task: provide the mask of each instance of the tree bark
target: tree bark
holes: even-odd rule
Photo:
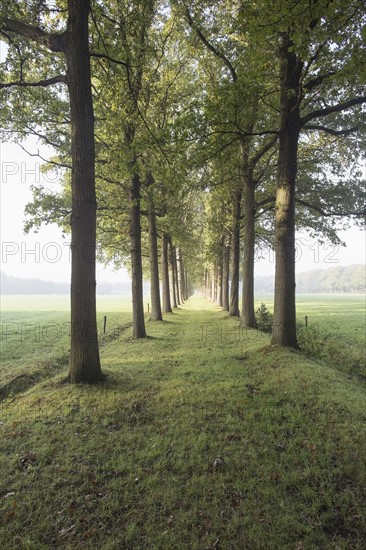
[[[218,267],[217,268],[217,289],[216,304],[222,307],[222,292],[223,270],[223,254],[224,244],[224,240],[222,237],[221,244],[221,249]]]
[[[183,304],[185,300],[184,289],[184,276],[183,257],[182,252],[180,248],[178,246],[177,251],[177,257],[178,273],[178,277],[179,291],[181,299],[181,303]]]
[[[208,290],[208,272],[207,268],[205,268],[204,275],[204,297],[207,298]]]
[[[141,222],[140,199],[140,179],[138,173],[133,173],[132,177],[130,195],[131,204],[130,213],[130,231],[131,253],[131,266],[132,288],[133,322],[133,332],[134,338],[142,338],[146,337],[146,333],[144,316],[143,295],[143,275],[141,249]]]
[[[241,207],[242,189],[240,188],[235,191],[233,203],[233,215],[232,238],[232,275],[230,293],[230,300],[229,315],[239,317],[239,275],[240,253],[240,234],[241,212]]]
[[[229,275],[230,267],[230,244],[228,235],[226,235],[226,239],[224,245],[223,269],[222,286],[222,307],[224,311],[229,311],[229,279],[230,273]]]
[[[223,264],[224,260],[225,236],[225,230],[223,227],[223,232],[221,237],[220,246],[219,259],[217,273],[217,277],[218,277],[217,281],[218,285],[217,303],[221,308],[223,304],[223,276],[224,268]]]
[[[185,302],[188,298],[187,291],[186,274],[185,265],[182,252],[180,252],[180,268],[182,287],[182,295]]]
[[[173,248],[171,236],[169,234],[168,241],[168,248],[169,270],[169,275],[170,279],[169,280],[170,290],[171,304],[173,308],[177,308],[176,289],[175,274],[174,265]]]
[[[151,306],[150,321],[161,321],[162,319],[161,303],[160,298],[159,273],[158,243],[157,238],[156,216],[155,213],[153,200],[150,196],[149,200],[148,211],[149,233],[149,248],[150,270],[151,298]]]
[[[185,269],[185,278],[184,276],[185,282],[185,290],[186,298],[188,299],[190,297],[191,293],[190,285],[188,275],[187,269]]]
[[[96,210],[95,175],[94,122],[91,82],[89,46],[88,20],[90,5],[89,0],[68,0],[68,37],[66,50],[67,82],[70,99],[71,133],[72,179],[71,251],[72,255],[71,278],[71,353],[69,375],[70,382],[76,383],[80,382],[87,383],[97,382],[103,378],[100,363],[96,316],[96,278],[95,273],[96,251]]]
[[[243,143],[242,153],[243,157],[244,181],[244,231],[243,242],[244,246],[242,286],[242,298],[241,321],[242,326],[252,328],[256,328],[256,322],[254,306],[254,273],[255,251],[255,215],[256,211],[255,196],[255,183],[253,180],[253,170],[249,163],[249,155]]]
[[[281,124],[280,129],[279,154],[277,180],[275,224],[275,247],[276,255],[275,280],[274,317],[272,339],[272,343],[284,346],[297,348],[296,321],[295,286],[295,185],[296,181],[298,141],[301,126],[299,108],[300,84],[303,64],[294,53],[290,51],[292,43],[287,34],[283,33],[281,40],[280,53],[280,84],[281,90],[280,113]]]
[[[174,245],[173,248],[173,258],[174,274],[175,286],[176,294],[177,306],[181,305],[180,291],[179,284],[178,268],[177,261],[177,249]]]
[[[171,303],[170,298],[169,271],[168,250],[168,245],[169,239],[167,234],[163,232],[162,243],[162,291],[163,295],[162,308],[163,313],[172,313]]]

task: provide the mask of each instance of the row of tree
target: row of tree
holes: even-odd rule
[[[0,82],[5,107],[1,123],[3,134],[19,140],[30,133],[55,149],[46,169],[56,165],[64,168],[64,190],[60,195],[41,187],[34,189],[34,202],[27,207],[27,229],[55,221],[71,234],[72,266],[71,295],[71,352],[70,381],[96,381],[102,379],[97,338],[95,302],[95,261],[98,254],[103,261],[129,266],[132,282],[134,337],[146,336],[142,286],[144,277],[151,280],[151,320],[157,320],[184,301],[198,287],[248,327],[255,327],[254,302],[254,269],[256,246],[265,243],[275,248],[276,259],[274,326],[272,340],[276,344],[297,347],[295,299],[295,227],[307,228],[311,234],[337,241],[336,230],[352,219],[363,221],[365,190],[357,182],[360,176],[358,164],[365,127],[362,112],[365,78],[362,49],[365,15],[361,1],[285,0],[272,3],[254,0],[200,2],[193,0],[54,0],[5,1],[1,22],[1,37],[7,44],[7,58],[1,65]],[[240,262],[242,266],[243,294],[239,311]]]

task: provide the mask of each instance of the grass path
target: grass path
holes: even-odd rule
[[[355,379],[291,351],[270,348],[267,335],[239,330],[238,323],[201,298],[193,297],[164,321],[148,325],[150,337],[144,341],[133,341],[129,329],[102,347],[103,370],[109,375],[105,384],[96,387],[70,386],[62,382],[65,372],[52,376],[3,403],[0,430],[0,497],[1,515],[0,548],[36,550],[59,548],[76,549],[185,549],[189,550],[362,549],[366,548],[366,461],[366,391]]]

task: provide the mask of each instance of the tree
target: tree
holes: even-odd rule
[[[71,249],[72,257],[71,288],[71,351],[69,377],[70,382],[85,382],[90,383],[100,381],[103,377],[100,365],[96,316],[96,282],[95,275],[96,219],[94,130],[94,120],[91,84],[88,20],[90,7],[90,0],[68,0],[66,30],[59,32],[47,32],[40,26],[25,23],[20,19],[8,17],[9,13],[1,20],[2,37],[8,40],[10,52],[12,47],[16,48],[16,37],[22,37],[37,44],[40,53],[47,55],[44,50],[65,56],[67,71],[65,76],[59,75],[34,82],[24,80],[25,75],[20,73],[18,81],[1,83],[1,89],[13,86],[27,87],[51,85],[62,82],[67,84],[70,104],[72,177]],[[42,19],[42,12],[36,12],[36,19]]]
[[[298,347],[296,332],[295,279],[295,205],[298,146],[301,131],[315,129],[340,135],[350,132],[347,119],[333,119],[334,126],[326,127],[319,123],[315,124],[311,122],[336,113],[349,112],[355,106],[365,102],[366,98],[362,93],[362,71],[358,72],[359,54],[362,21],[365,17],[362,9],[357,2],[350,2],[345,9],[344,3],[318,2],[313,6],[301,1],[293,11],[284,11],[279,38],[280,127],[279,134],[279,151],[276,198],[275,237],[276,263],[274,317],[272,343],[293,347]],[[346,86],[345,75],[353,74],[351,81]],[[352,47],[348,44],[352,33]],[[323,104],[327,105],[318,108],[319,103]],[[336,43],[332,40],[336,36]]]
[[[158,238],[155,208],[153,194],[149,188],[152,183],[152,175],[150,174],[149,186],[147,192],[149,193],[148,202],[148,214],[149,236],[149,254],[150,264],[151,306],[150,321],[157,321],[162,320],[162,314],[160,297],[159,274]]]
[[[169,243],[169,235],[164,232],[162,237],[163,241],[162,246],[162,299],[162,309],[163,313],[172,313],[171,301],[170,294],[169,265],[168,249]]]

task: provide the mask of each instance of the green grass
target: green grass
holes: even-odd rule
[[[343,372],[358,376],[366,381],[366,307],[365,296],[361,295],[298,295],[297,300],[297,317],[300,329],[299,334],[300,342],[307,346],[310,355],[322,360]],[[273,312],[273,296],[268,296],[256,301],[256,309],[263,301]],[[305,315],[308,319],[308,330],[304,330],[305,324]]]
[[[103,369],[108,376],[105,383],[94,387],[65,385],[66,365],[58,367],[26,390],[7,397],[1,406],[0,511],[3,525],[0,536],[0,548],[36,550],[59,548],[70,549],[255,549],[364,549],[366,545],[366,386],[359,378],[333,368],[329,362],[304,357],[301,353],[269,347],[267,334],[240,330],[236,321],[202,299],[193,296],[188,303],[161,322],[148,325],[149,338],[143,341],[132,341],[130,328],[123,331],[118,338],[105,339],[101,351]],[[116,312],[116,323],[130,314],[126,309],[121,318]],[[344,335],[350,339],[353,332],[345,326]],[[310,319],[321,309],[314,304]],[[307,301],[302,312],[309,311],[312,301]],[[44,352],[37,347],[39,360]]]
[[[1,349],[0,398],[4,395],[32,385],[34,381],[56,372],[65,367],[68,361],[70,342],[70,333],[69,296],[50,296],[2,296],[1,301]],[[131,298],[121,296],[98,296],[97,303],[98,311],[97,320],[101,346],[110,340],[118,338],[131,324]],[[104,334],[104,316],[107,316],[106,332]]]

